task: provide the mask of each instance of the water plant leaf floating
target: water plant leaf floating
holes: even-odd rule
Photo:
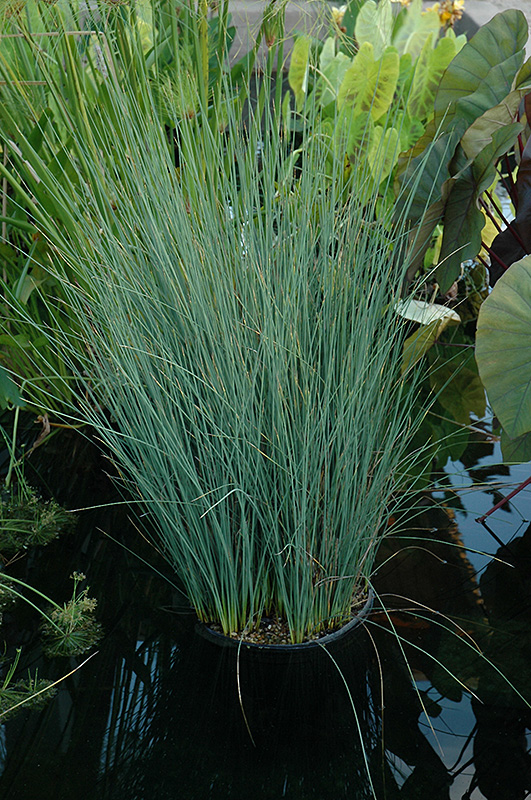
[[[487,110],[500,103],[511,92],[515,75],[522,66],[524,59],[524,50],[528,36],[528,28],[526,19],[520,10],[509,9],[495,16],[477,32],[455,57],[443,75],[435,100],[436,123],[444,121],[445,126],[458,120],[466,120],[470,125]]]
[[[491,404],[507,435],[513,439],[531,431],[531,256],[526,256],[511,267],[499,280],[489,296],[484,302],[479,312],[476,345],[476,357],[480,375]]]

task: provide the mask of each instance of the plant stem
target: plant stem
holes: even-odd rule
[[[483,515],[477,518],[476,517],[476,522],[483,523],[487,517],[488,517],[497,510],[504,505],[527,486],[531,483],[531,476],[527,479],[508,495],[501,500],[496,504],[487,512]]]

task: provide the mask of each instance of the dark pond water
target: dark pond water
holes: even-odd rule
[[[115,800],[317,798],[324,800],[376,798],[521,800],[531,789],[531,765],[528,736],[531,714],[524,698],[531,699],[531,492],[525,491],[487,520],[490,532],[474,520],[529,475],[530,465],[510,469],[495,465],[500,457],[486,423],[480,423],[461,462],[448,464],[438,497],[451,509],[451,519],[424,497],[425,510],[407,539],[388,540],[382,548],[375,586],[389,612],[376,607],[364,629],[328,655],[320,651],[312,660],[288,659],[279,663],[242,658],[238,665],[233,652],[218,648],[196,635],[194,619],[177,591],[138,558],[104,535],[106,531],[152,563],[156,558],[119,505],[80,513],[77,533],[29,555],[16,565],[19,575],[60,601],[70,597],[69,575],[75,570],[86,573],[106,632],[93,658],[61,683],[59,691],[42,711],[22,711],[0,727],[0,797],[6,800]],[[71,435],[56,438],[31,461],[38,474],[27,478],[53,490],[62,502],[83,507],[116,500],[91,445]],[[6,620],[1,632],[9,647],[23,645],[23,668],[55,680],[71,671],[83,659],[43,659],[37,621],[27,609],[19,606]]]

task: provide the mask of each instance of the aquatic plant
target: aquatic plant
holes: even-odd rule
[[[40,499],[35,492],[26,485],[18,482],[8,495],[0,498],[0,554],[5,555],[12,555],[21,550],[38,545],[46,544],[56,538],[61,534],[72,530],[75,525],[75,516],[62,507],[54,499],[46,500]]]
[[[455,56],[442,75],[433,102],[433,116],[426,132],[409,152],[413,161],[402,160],[406,171],[415,167],[415,158],[428,141],[432,147],[432,132],[444,133],[431,152],[412,210],[415,219],[417,208],[426,217],[425,236],[417,258],[417,268],[421,265],[425,251],[430,245],[432,232],[439,222],[443,230],[437,260],[436,280],[444,294],[460,276],[462,263],[478,256],[482,247],[482,232],[488,219],[483,211],[497,177],[496,168],[500,159],[513,149],[524,128],[518,114],[520,104],[531,88],[531,59],[525,60],[525,47],[528,37],[527,21],[520,10],[507,9],[482,26]],[[425,211],[425,191],[433,197],[434,183],[431,177],[431,169],[437,170],[436,197],[429,211]],[[445,150],[436,155],[438,147]],[[441,158],[445,166],[441,170]]]
[[[70,600],[61,605],[20,579],[2,572],[0,576],[0,597],[4,603],[10,598],[22,600],[39,612],[42,617],[42,628],[44,636],[44,652],[50,657],[79,655],[92,648],[102,636],[102,628],[93,615],[97,605],[96,599],[88,597],[88,586],[78,592],[78,585],[87,579],[83,573],[74,572],[71,577],[74,582],[74,588]],[[47,607],[37,605],[30,597],[44,602]]]
[[[74,582],[74,587],[71,599],[62,606],[54,605],[47,615],[43,619],[41,627],[44,635],[44,652],[48,657],[77,655],[87,652],[99,641],[103,632],[100,623],[96,621],[94,614],[97,604],[96,600],[88,596],[89,586],[78,592],[78,585],[87,579],[83,573],[74,572],[71,577]]]
[[[2,621],[2,610],[18,600],[25,602],[39,613],[42,619],[41,623],[43,651],[47,657],[73,657],[84,653],[95,646],[103,634],[102,626],[95,619],[96,600],[88,597],[88,586],[79,592],[78,584],[86,579],[82,573],[73,573],[74,587],[71,599],[62,606],[25,582],[2,571],[0,575],[0,625]],[[18,648],[10,661],[7,657],[0,658],[0,669],[7,663],[7,668],[0,684],[0,719],[10,716],[22,707],[38,710],[53,697],[58,684],[86,663],[86,660],[72,671],[56,681],[40,678],[37,671],[33,670],[22,676],[17,674],[22,648]],[[48,608],[33,601],[32,597],[45,602]]]
[[[61,158],[77,166],[56,179],[21,137],[17,167],[50,202],[32,204],[39,225],[53,243],[54,274],[80,327],[67,336],[62,327],[37,329],[56,350],[81,361],[70,418],[94,424],[128,491],[140,500],[159,548],[176,570],[201,620],[219,622],[226,633],[257,627],[264,613],[284,617],[295,642],[348,620],[358,596],[366,591],[376,547],[423,448],[410,444],[427,408],[415,406],[415,360],[404,344],[412,324],[395,310],[403,294],[408,245],[415,232],[391,211],[377,209],[378,194],[362,170],[346,202],[339,182],[326,180],[331,169],[343,173],[343,159],[335,157],[325,140],[315,138],[295,165],[289,139],[282,139],[278,113],[252,117],[246,133],[233,115],[224,116],[225,136],[213,136],[193,119],[174,120],[183,151],[190,155],[176,171],[164,131],[136,103],[136,97],[108,80],[108,106],[93,110],[98,147],[87,146],[72,109],[71,141]],[[68,228],[58,230],[51,208],[68,213]],[[205,164],[216,171],[205,183]],[[117,170],[103,168],[110,158]]]
[[[51,681],[44,679],[39,679],[37,675],[28,674],[26,678],[13,680],[21,655],[21,648],[18,648],[14,658],[0,686],[0,718],[4,719],[14,713],[16,709],[23,705],[38,711],[54,695],[54,689]]]

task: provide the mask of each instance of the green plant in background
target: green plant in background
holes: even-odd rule
[[[485,397],[473,355],[475,334],[466,325],[474,321],[488,290],[484,266],[473,260],[480,252],[486,216],[478,206],[483,193],[495,186],[498,159],[513,147],[524,126],[516,118],[519,103],[530,87],[530,61],[523,65],[527,26],[520,12],[508,12],[492,19],[470,43],[448,28],[450,8],[424,10],[418,1],[394,14],[391,2],[375,2],[351,3],[333,15],[332,33],[322,44],[301,36],[295,43],[289,74],[297,110],[289,112],[289,97],[283,104],[288,123],[303,135],[302,148],[316,136],[326,139],[336,156],[345,156],[344,186],[361,173],[373,183],[380,199],[377,211],[394,204],[403,213],[402,203],[407,202],[409,219],[417,225],[422,216],[422,230],[415,229],[407,281],[421,273],[427,276],[416,299],[398,310],[418,326],[407,346],[410,359],[427,359],[430,365],[429,385],[424,388],[437,394],[421,435],[432,443],[434,456],[444,463],[448,455],[456,459],[466,446],[470,410],[480,417],[485,413]],[[413,198],[403,186],[422,162],[424,168]],[[459,277],[459,281],[447,297],[442,296]],[[460,436],[448,436],[459,427]]]
[[[442,24],[436,9],[422,10],[421,0],[416,0],[395,16],[391,0],[383,0],[378,4],[370,0],[362,5],[354,1],[333,17],[332,34],[322,43],[314,43],[310,37],[300,36],[295,43],[289,70],[290,86],[295,96],[296,110],[291,123],[300,128],[300,116],[310,121],[313,135],[328,136],[335,151],[347,159],[349,171],[368,161],[371,176],[378,186],[397,166],[400,153],[408,151],[422,136],[433,116],[433,104],[438,85],[445,70],[467,40],[464,36],[457,37],[449,27],[440,38]],[[389,203],[393,198],[390,185],[386,183]]]
[[[525,127],[518,119],[518,109],[522,99],[531,89],[531,60],[525,61],[525,45],[528,38],[527,22],[521,12],[509,9],[497,15],[481,28],[470,41],[465,44],[443,73],[434,98],[433,117],[426,133],[409,153],[413,158],[406,170],[415,168],[415,155],[420,154],[436,130],[443,134],[431,152],[416,199],[412,205],[413,220],[417,213],[424,213],[427,193],[433,197],[434,186],[438,196],[425,215],[425,235],[413,264],[418,268],[422,265],[426,248],[430,245],[432,233],[436,224],[441,223],[443,230],[435,277],[443,293],[448,291],[461,272],[463,262],[477,257],[482,247],[482,231],[486,223],[486,216],[479,208],[483,193],[492,188],[497,179],[496,166],[501,157],[511,151]]]
[[[467,43],[464,36],[457,37],[435,7],[423,11],[420,0],[394,14],[391,0],[352,2],[333,21],[332,34],[322,44],[301,36],[295,43],[289,74],[296,108],[292,113],[287,96],[284,105],[288,125],[328,138],[331,148],[346,157],[345,182],[351,172],[369,165],[371,179],[380,187],[381,201],[391,204],[407,195],[388,176],[403,182],[417,167],[417,158],[425,159],[427,145],[432,151],[409,211],[414,222],[423,216],[423,236],[417,236],[409,275],[411,279],[419,269],[437,267],[435,278],[444,294],[461,274],[461,264],[479,255],[486,218],[479,206],[482,195],[496,183],[496,166],[501,156],[511,151],[524,128],[517,118],[521,99],[531,90],[531,59],[524,63],[528,24],[520,11],[509,10],[495,16]],[[437,224],[438,248],[428,253]]]

